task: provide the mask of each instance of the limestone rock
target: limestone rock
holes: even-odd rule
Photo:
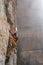
[[[15,12],[15,6],[17,5],[15,4],[16,0],[0,0],[0,65],[5,65],[5,56],[6,56],[6,52],[7,52],[8,40],[9,39],[9,30],[11,25],[11,29],[13,29],[14,30],[15,27],[15,20],[17,19],[15,18],[16,17],[15,14],[16,12]],[[9,23],[9,22],[11,22]],[[10,24],[11,23],[11,24]]]
[[[0,0],[0,65],[4,65],[5,61],[5,57],[7,48],[9,36],[9,31],[10,27],[7,21],[7,17],[5,11],[6,11],[5,8],[4,0]]]

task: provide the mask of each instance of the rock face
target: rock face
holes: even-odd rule
[[[16,0],[5,0],[6,13],[8,22],[10,24],[11,28],[11,29],[14,33],[15,29],[14,31],[16,25],[16,21],[15,23],[16,19],[16,13],[15,15],[16,11]]]
[[[14,26],[12,26],[16,23],[14,22],[15,20],[14,16],[15,18],[14,14],[15,16],[14,10],[15,12],[14,8],[15,10],[14,6],[15,7],[14,5],[16,0],[0,0],[0,65],[5,65],[5,57],[7,49],[8,44],[9,34],[10,24],[11,26],[11,30],[13,28],[14,31]]]
[[[8,22],[7,21],[7,17],[5,12],[6,10],[5,9],[4,0],[0,0],[0,65],[4,65],[6,52],[8,43],[9,33],[9,27],[10,29]]]

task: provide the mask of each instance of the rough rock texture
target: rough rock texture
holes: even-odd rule
[[[13,32],[14,33],[15,29],[14,31],[16,24],[15,20],[16,22],[16,0],[5,0],[6,12],[8,23],[10,23],[11,29]]]
[[[14,14],[15,9],[14,11],[15,7],[14,5],[16,0],[0,0],[0,65],[5,65],[5,58],[8,44],[9,34],[10,24],[11,26],[11,30],[12,28],[14,31],[14,26],[12,26],[16,23],[14,22],[15,20],[15,12]],[[9,24],[8,25],[8,23],[9,23]]]
[[[7,17],[5,12],[6,10],[5,9],[4,0],[0,0],[0,65],[4,65],[6,52],[8,43],[9,33],[9,28],[10,28],[8,23],[7,22]]]

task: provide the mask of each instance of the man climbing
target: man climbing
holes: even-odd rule
[[[9,62],[9,65],[14,65],[12,64],[16,65],[17,63],[17,48],[18,42],[18,38],[15,32],[14,35],[11,30],[9,32],[10,34],[8,46],[7,51],[6,57],[6,61],[7,65],[8,65]]]

